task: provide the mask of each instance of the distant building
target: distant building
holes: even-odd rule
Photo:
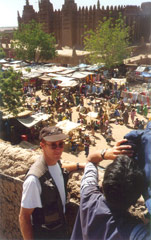
[[[117,19],[120,12],[126,17],[126,22],[131,28],[134,24],[134,30],[132,36],[132,43],[139,43],[142,36],[144,38],[145,42],[149,42],[149,37],[151,33],[151,2],[146,2],[142,3],[141,7],[137,6],[107,6],[106,9],[104,7],[100,7],[100,3],[99,0],[97,1],[97,5],[91,6],[88,10],[88,7],[78,7],[74,0],[65,0],[61,10],[53,10],[53,4],[48,0],[39,0],[39,10],[37,13],[33,8],[33,6],[29,4],[29,0],[26,0],[26,4],[24,7],[22,17],[18,14],[18,24],[27,23],[33,19],[37,20],[36,21],[44,24],[43,27],[45,32],[50,33],[54,33],[58,44],[60,47],[65,46],[80,48],[84,47],[83,46],[83,36],[85,29],[85,25],[90,29],[96,30],[95,29],[98,24],[98,21],[103,19],[105,17],[109,17],[110,11],[113,18]]]
[[[16,31],[17,27],[0,27],[0,47],[2,47],[6,54],[6,57],[11,58],[15,57],[14,56],[14,53],[12,49],[11,48],[11,40],[13,37],[13,33],[15,29]]]

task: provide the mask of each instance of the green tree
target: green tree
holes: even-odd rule
[[[38,23],[34,20],[33,20],[27,24],[21,24],[20,28],[14,32],[13,38],[13,42],[12,47],[13,47],[15,51],[16,57],[23,60],[30,61],[39,62],[39,60],[48,60],[54,57],[55,57],[56,53],[55,45],[56,41],[54,36],[50,34],[45,33],[42,29],[42,25]]]
[[[21,78],[22,74],[21,72],[16,72],[11,68],[8,70],[0,73],[0,79],[1,79],[0,83],[0,87],[1,103],[2,107],[7,110],[7,111],[15,116],[20,112],[23,110],[24,103],[23,92],[23,82]]]
[[[126,27],[124,19],[123,19],[120,14],[118,19],[116,19],[116,20],[110,17],[109,19],[104,18],[104,20],[100,22],[98,26],[95,31],[91,30],[85,32],[84,37],[84,46],[85,50],[91,52],[88,56],[88,61],[93,64],[95,63],[99,64],[103,63],[108,70],[116,65],[123,63],[123,59],[124,59],[129,56],[129,52],[128,48],[129,44],[129,27]]]
[[[3,59],[6,55],[3,49],[4,48],[0,48],[0,59]]]

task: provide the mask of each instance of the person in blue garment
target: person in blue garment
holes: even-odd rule
[[[132,146],[121,144],[127,142],[126,138],[125,140],[120,141],[111,149],[103,150],[100,152],[89,154],[81,183],[80,202],[79,210],[72,233],[71,240],[137,240],[147,240],[151,239],[149,224],[145,225],[141,220],[131,215],[128,211],[129,207],[135,204],[137,200],[141,195],[144,189],[145,179],[144,172],[138,165],[134,158],[129,158],[133,156]],[[97,165],[100,161],[110,159],[115,160],[106,167],[101,189],[98,185],[98,172]]]
[[[123,137],[127,139],[128,139],[129,144],[131,144],[134,146],[135,150],[135,155],[134,157],[138,164],[145,172],[146,182],[146,186],[144,191],[143,196],[145,200],[146,205],[150,214],[151,214],[151,120],[147,125],[146,129],[144,130],[133,130]]]

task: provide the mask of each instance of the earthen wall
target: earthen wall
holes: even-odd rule
[[[3,174],[0,174],[0,239],[6,240],[13,240],[13,239],[17,240],[21,240],[22,238],[19,227],[18,217],[19,213],[20,205],[22,190],[22,181]]]
[[[106,17],[108,18],[110,16],[117,20],[119,13],[126,17],[126,21],[127,25],[131,27],[131,39],[133,43],[138,43],[142,35],[147,43],[149,41],[149,37],[151,33],[151,3],[143,3],[141,7],[135,6],[113,6],[101,7],[98,0],[97,6],[93,6],[87,7],[77,8],[77,4],[73,1],[69,0],[64,3],[61,10],[57,11],[53,11],[53,5],[49,1],[41,0],[39,4],[39,12],[37,13],[34,11],[33,6],[26,3],[23,12],[22,17],[18,14],[18,23],[26,23],[32,19],[36,19],[40,22],[44,24],[44,30],[48,33],[54,32],[57,42],[59,46],[65,46],[83,48],[83,36],[85,29],[84,25],[88,27],[86,28],[95,30],[97,26],[99,21]]]
[[[33,19],[37,20],[39,22],[44,24],[44,31],[48,33],[54,33],[56,39],[59,46],[67,46],[72,47],[83,48],[83,36],[85,29],[84,25],[88,27],[86,28],[95,30],[97,26],[99,21],[106,17],[108,18],[110,15],[113,19],[117,19],[120,13],[126,17],[126,21],[127,25],[131,27],[131,41],[134,43],[138,43],[142,35],[147,43],[151,32],[151,2],[141,4],[141,7],[135,6],[108,6],[105,8],[102,6],[101,8],[98,0],[97,6],[93,6],[87,7],[77,8],[77,4],[71,0],[66,1],[62,6],[62,9],[58,11],[54,11],[52,3],[48,0],[41,0],[39,3],[39,11],[40,12],[36,13],[32,5],[30,5],[28,1],[24,7],[22,17],[18,14],[18,24],[26,23]]]

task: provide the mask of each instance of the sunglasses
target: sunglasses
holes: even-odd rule
[[[53,143],[49,144],[45,144],[47,145],[52,149],[54,150],[58,148],[63,148],[64,146],[64,142],[60,142],[59,144]]]

